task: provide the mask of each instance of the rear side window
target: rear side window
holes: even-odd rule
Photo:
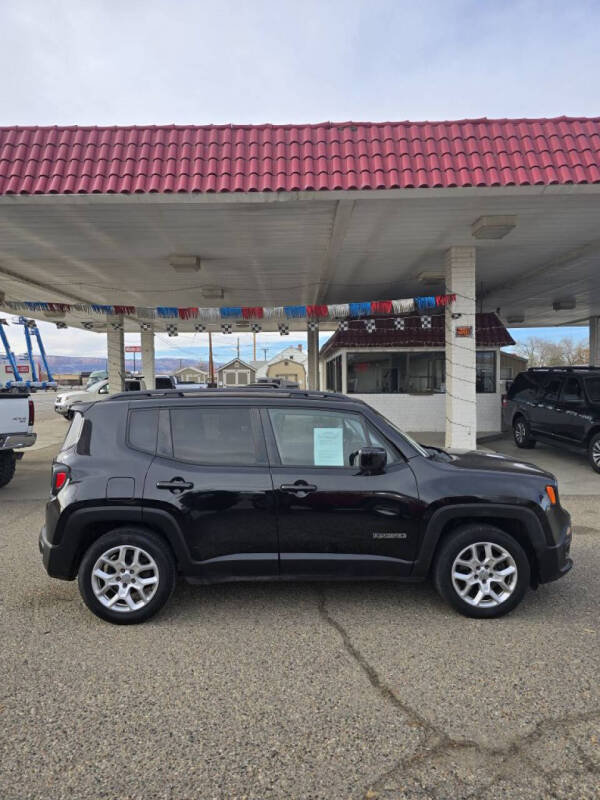
[[[84,417],[80,412],[75,412],[70,426],[62,446],[62,450],[66,450],[74,446],[78,441],[82,430]]]
[[[130,412],[129,419],[129,425],[128,440],[130,445],[136,449],[153,454],[155,453],[158,424],[158,409],[135,409]]]
[[[251,409],[244,407],[188,407],[171,409],[171,429],[173,448],[173,457],[178,460],[208,465],[253,466],[258,463],[257,450],[252,425]]]
[[[545,385],[543,390],[542,401],[545,402],[553,402],[557,401],[563,380],[562,378],[551,378]]]
[[[577,378],[572,377],[567,379],[564,384],[561,395],[561,401],[565,402],[578,403],[582,401],[583,399],[581,386]]]
[[[508,395],[508,399],[520,402],[533,402],[539,391],[539,384],[534,374],[525,372],[517,376],[509,390]]]

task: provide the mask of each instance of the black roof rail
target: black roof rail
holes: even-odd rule
[[[530,372],[550,372],[552,371],[569,372],[581,370],[586,371],[596,370],[600,371],[600,366],[578,365],[570,365],[568,366],[559,366],[537,367],[529,367],[527,371]]]
[[[314,399],[345,400],[350,399],[344,394],[314,390],[289,389],[259,385],[255,385],[242,388],[209,388],[202,390],[195,389],[185,390],[175,389],[128,391],[110,395],[107,401],[128,399],[132,400],[185,397],[196,399],[210,397],[217,395],[241,397],[249,396],[253,397],[260,396],[281,398],[286,397],[292,397]]]

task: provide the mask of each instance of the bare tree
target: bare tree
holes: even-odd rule
[[[582,342],[574,342],[571,337],[565,337],[557,342],[541,337],[532,337],[517,341],[516,352],[520,355],[527,358],[529,366],[553,366],[584,365],[589,363],[589,347]]]

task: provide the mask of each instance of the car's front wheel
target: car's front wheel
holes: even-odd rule
[[[433,573],[434,583],[441,596],[459,612],[469,617],[486,618],[502,616],[516,607],[524,597],[530,582],[530,565],[526,554],[520,544],[511,536],[498,528],[485,524],[471,524],[452,532],[443,542],[436,556]]]
[[[168,545],[156,534],[140,529],[123,527],[105,534],[95,541],[86,552],[79,567],[78,580],[80,592],[88,608],[99,617],[116,624],[133,624],[143,622],[158,612],[172,595],[176,578],[174,560]]]
[[[14,475],[16,462],[15,456],[13,450],[8,450],[0,453],[0,487],[7,485],[12,479]]]
[[[588,446],[588,459],[591,466],[596,472],[600,473],[600,433],[598,433],[591,437]]]

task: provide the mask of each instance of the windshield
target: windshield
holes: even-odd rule
[[[421,455],[425,457],[429,457],[430,453],[410,436],[377,410],[373,409],[377,415],[379,417],[388,425],[392,428],[401,436]]]

